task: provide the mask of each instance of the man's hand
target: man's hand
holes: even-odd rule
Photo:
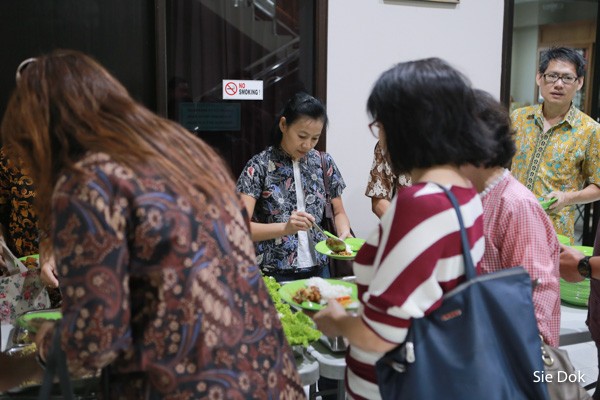
[[[556,197],[557,201],[550,205],[548,208],[552,213],[558,212],[563,208],[571,204],[570,202],[569,193],[565,192],[555,191],[550,192],[544,199],[549,200]]]
[[[581,252],[569,246],[561,245],[559,270],[560,270],[560,277],[569,282],[578,282],[583,280],[584,278],[579,272],[577,267],[580,260],[584,258],[585,255]]]

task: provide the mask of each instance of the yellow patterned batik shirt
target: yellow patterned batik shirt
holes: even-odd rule
[[[512,160],[511,173],[540,199],[553,191],[572,192],[581,190],[588,184],[600,185],[600,125],[587,115],[572,105],[565,118],[547,131],[543,133],[543,123],[542,104],[518,109],[511,114],[512,125],[515,130],[516,153]],[[557,212],[548,213],[558,234],[574,239],[574,230],[576,206],[568,206]]]

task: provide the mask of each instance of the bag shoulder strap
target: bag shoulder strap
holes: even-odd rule
[[[70,400],[74,400],[75,398],[66,360],[66,356],[61,347],[60,333],[59,324],[56,324],[54,334],[53,332],[52,346],[50,350],[46,364],[46,368],[39,394],[39,400],[50,398],[51,393],[55,376],[58,376],[62,394],[64,399]]]
[[[320,157],[321,161],[321,165],[323,173],[323,179],[325,190],[326,199],[328,203],[330,202],[329,183],[329,178],[327,174],[327,170],[325,158],[325,153],[319,152]]]
[[[476,277],[476,273],[474,264],[472,259],[470,246],[460,209],[460,206],[456,198],[452,192],[443,186],[439,184],[435,183],[438,187],[442,189],[452,204],[456,212],[460,228],[460,229],[463,257],[464,259],[466,280],[470,280]]]

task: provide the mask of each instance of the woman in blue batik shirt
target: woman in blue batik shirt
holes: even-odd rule
[[[251,234],[255,244],[258,263],[263,272],[279,281],[286,280],[304,279],[313,276],[329,277],[328,258],[314,249],[315,245],[326,238],[315,229],[311,229],[313,224],[321,224],[326,202],[321,153],[314,149],[327,122],[325,107],[319,100],[305,93],[297,93],[287,103],[277,120],[272,145],[250,159],[237,181],[237,188],[251,216]],[[329,154],[323,152],[327,176],[329,180],[329,191],[334,213],[338,236],[343,239],[350,236],[350,223],[343,206],[341,197],[345,184],[337,167]]]

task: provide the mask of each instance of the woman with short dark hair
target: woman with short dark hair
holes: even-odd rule
[[[361,305],[358,316],[349,315],[338,302],[330,302],[327,307],[313,317],[319,329],[327,336],[345,336],[350,344],[347,357],[346,390],[352,399],[380,399],[375,363],[387,352],[404,342],[412,319],[423,317],[441,304],[442,296],[464,280],[464,267],[459,225],[454,208],[439,184],[451,191],[459,202],[470,242],[472,258],[478,269],[484,248],[482,205],[476,190],[460,170],[460,166],[467,163],[479,165],[492,157],[495,142],[473,112],[474,97],[467,79],[443,60],[432,58],[398,64],[382,74],[375,84],[367,103],[367,108],[373,119],[371,127],[385,147],[395,174],[409,173],[413,183],[398,192],[376,230],[372,233],[356,256],[354,267]],[[423,377],[425,383],[432,377]],[[452,398],[450,387],[448,398]]]

